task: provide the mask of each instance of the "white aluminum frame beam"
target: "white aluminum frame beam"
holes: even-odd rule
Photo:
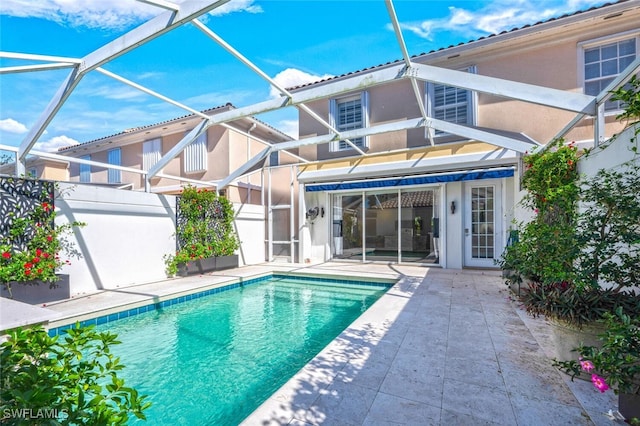
[[[640,70],[640,55],[631,63],[606,87],[596,96],[596,103],[598,110],[602,107],[611,96],[610,92],[628,82],[636,72]],[[604,140],[604,122],[602,121],[604,118],[604,112],[598,111],[596,118],[596,124],[594,130],[594,142],[596,145]],[[575,116],[561,131],[557,133],[553,140],[564,137],[576,124],[586,117],[587,114],[582,113]]]
[[[407,49],[392,1],[390,0],[385,0],[385,2],[396,36],[406,67],[410,68],[412,64],[410,56]],[[422,93],[415,78],[410,78],[411,83],[415,98],[422,118],[426,120],[429,118],[424,104]],[[429,130],[428,137],[431,145],[434,146],[435,144],[433,132]]]
[[[347,131],[344,135],[354,138],[423,127],[430,127],[450,133],[453,133],[474,140],[491,144],[500,147],[523,153],[538,145],[532,142],[530,143],[500,135],[476,128],[461,125],[429,117],[426,121],[422,118],[414,118],[375,126]],[[274,145],[273,150],[291,149],[305,146],[332,142],[336,136],[330,135],[323,135],[315,137],[302,139],[297,141],[285,142]]]
[[[206,131],[211,125],[211,119],[205,119],[195,127],[188,133],[173,147],[153,166],[148,171],[146,179],[146,187],[150,184],[150,179],[161,171],[169,161],[164,161],[168,158],[173,159],[182,152],[186,146]]]
[[[85,56],[64,81],[39,118],[20,145],[18,155],[19,172],[24,172],[24,162],[27,155],[33,146],[86,73],[114,59],[119,57],[141,45],[162,35],[228,2],[229,0],[208,1],[198,0],[188,0],[181,4],[178,10],[168,10]]]
[[[28,65],[7,67],[0,68],[0,74],[19,73],[25,72],[44,71],[71,68],[76,65],[68,63],[62,62],[56,62],[58,63]]]
[[[10,52],[2,51],[0,54],[0,58],[18,59],[27,60],[31,60],[51,62],[62,62],[72,64],[80,64],[82,61],[82,59],[56,56],[35,54],[31,54],[15,52]]]
[[[157,98],[192,113],[205,119],[209,119],[209,116],[203,113],[185,105],[167,97],[145,87],[134,82],[102,68],[99,67],[95,70],[116,80],[128,85],[141,91]]]
[[[240,167],[233,172],[225,178],[219,181],[217,188],[219,190],[224,188],[230,183],[244,174],[261,161],[265,159],[272,151],[274,147],[267,147],[262,151],[251,159],[246,162]]]
[[[290,100],[292,97],[291,93],[275,81],[243,55],[205,25],[195,18],[192,23],[229,53],[265,80]],[[295,106],[301,109],[334,134],[339,135],[340,132],[311,109],[302,103],[300,103]],[[345,138],[345,142],[362,155],[367,155],[351,141]]]

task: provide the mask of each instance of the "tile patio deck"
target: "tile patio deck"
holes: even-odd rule
[[[90,312],[110,312],[126,305],[167,298],[240,276],[246,277],[272,271],[297,271],[338,275],[400,278],[397,284],[306,366],[246,419],[242,425],[392,425],[613,425],[617,423],[606,416],[606,411],[617,407],[615,396],[611,393],[599,394],[590,383],[578,380],[572,382],[550,365],[554,347],[545,320],[530,318],[513,300],[496,271],[446,270],[405,265],[355,264],[333,262],[319,265],[260,265],[209,275],[191,277],[104,292],[48,305],[39,320],[49,314],[54,322],[66,317],[95,315]],[[10,316],[13,321],[21,321],[6,311],[8,304],[2,301],[2,326]]]

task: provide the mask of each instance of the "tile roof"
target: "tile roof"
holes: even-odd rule
[[[438,52],[445,51],[452,48],[468,45],[477,42],[506,34],[515,32],[532,27],[547,23],[552,22],[591,11],[603,9],[613,5],[625,3],[632,0],[617,0],[619,1],[609,2],[598,6],[594,6],[588,9],[578,11],[547,19],[548,20],[539,21],[533,24],[529,24],[485,36],[465,42],[461,42],[456,45],[452,45],[410,56],[412,58],[417,58]],[[396,60],[350,72],[309,83],[287,88],[287,90],[295,90],[315,85],[321,83],[372,70],[385,66],[402,63],[402,59]]]
[[[67,150],[79,148],[78,147],[94,143],[141,130],[156,127],[165,124],[189,118],[195,117],[195,114],[187,114],[187,115],[176,117],[163,121],[155,123],[132,128],[126,129],[118,133],[84,142],[74,145],[59,148],[57,152],[62,152]],[[226,103],[225,105],[214,107],[200,111],[205,114],[209,114],[223,109],[235,109],[234,105],[230,103]],[[278,133],[288,137],[289,136],[285,134],[280,130],[254,117],[247,117],[255,120],[266,127],[273,130]]]

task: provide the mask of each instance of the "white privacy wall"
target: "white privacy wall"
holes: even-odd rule
[[[65,266],[59,273],[69,275],[70,292],[71,296],[103,290],[120,288],[167,279],[163,257],[175,251],[175,196],[122,190],[89,185],[60,183],[61,195],[55,202],[57,214],[56,221],[58,225],[75,221],[86,222],[86,227],[76,228],[73,236],[70,240],[83,257],[79,259],[71,258],[71,265]],[[234,204],[236,215],[234,226],[242,246],[238,251],[240,265],[263,263],[265,259],[264,243],[265,235],[265,215],[263,206]]]
[[[163,256],[175,251],[175,196],[128,191],[89,185],[80,185],[61,183],[60,188],[62,196],[56,199],[57,225],[74,221],[86,222],[86,226],[75,230],[74,236],[71,240],[76,248],[82,255],[81,259],[71,259],[71,265],[63,267],[62,274],[69,274],[71,296],[106,289],[111,289],[162,280],[166,278]]]
[[[605,148],[595,148],[588,156],[581,158],[578,164],[578,171],[588,176],[593,176],[601,169],[618,169],[624,162],[634,159],[637,164],[639,160],[638,155],[631,149],[635,148],[640,154],[640,145],[638,139],[640,135],[633,140],[634,132],[634,128],[628,128],[609,144],[605,145]]]
[[[261,205],[245,204],[233,203],[234,211],[236,215],[234,222],[234,228],[240,242],[240,247],[237,251],[240,266],[255,264],[264,263],[266,258],[265,249],[265,208]]]

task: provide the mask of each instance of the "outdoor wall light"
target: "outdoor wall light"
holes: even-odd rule
[[[451,210],[451,214],[455,214],[456,208],[456,206],[455,201],[451,201],[450,210]]]

